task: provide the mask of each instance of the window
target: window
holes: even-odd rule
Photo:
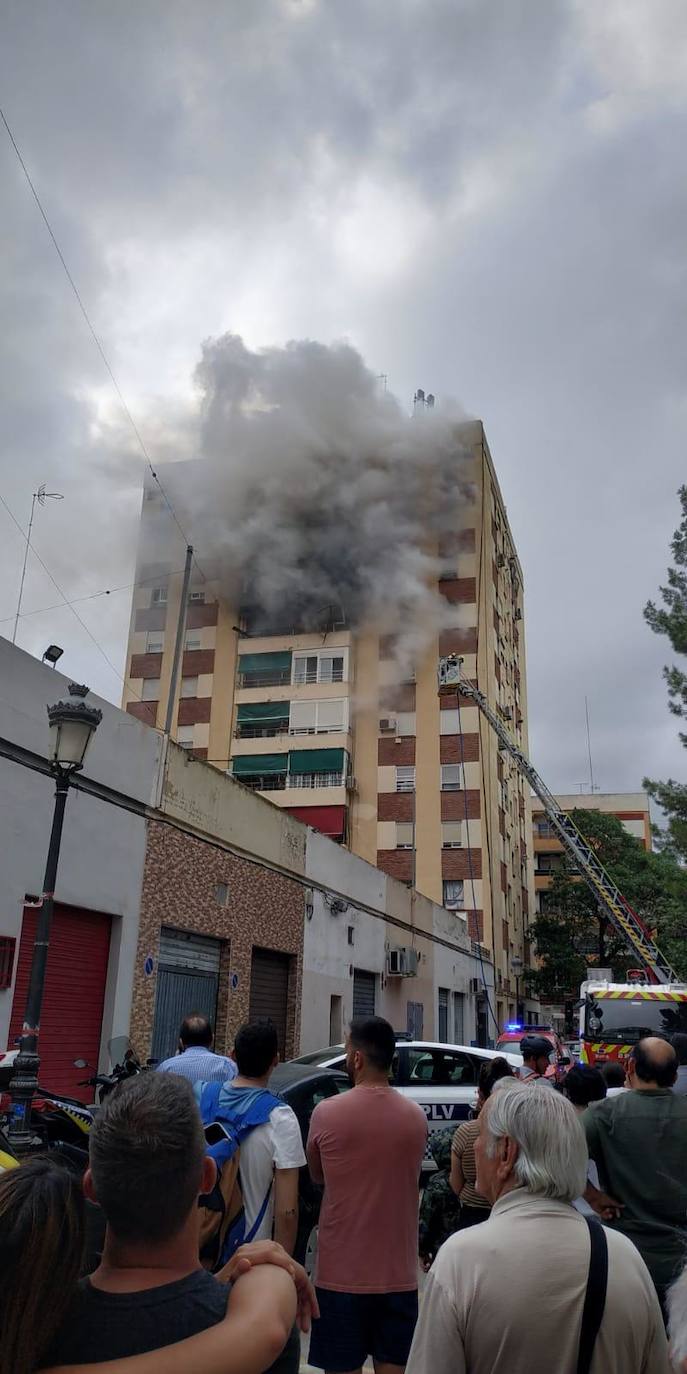
[[[422,1084],[441,1087],[461,1085],[474,1086],[477,1081],[477,1070],[474,1061],[470,1055],[462,1051],[410,1048],[405,1052],[407,1069],[399,1078],[400,1085]]]
[[[341,787],[345,785],[345,776],[340,772],[314,772],[310,773],[301,773],[290,775],[288,782],[289,787],[300,789],[306,789],[336,787]]]
[[[160,678],[148,678],[143,680],[141,696],[143,701],[158,701],[160,696]]]
[[[315,701],[292,701],[290,708],[289,733],[293,735],[307,735],[345,732],[347,725],[347,701],[342,699]]]
[[[442,832],[442,848],[448,849],[462,847],[462,822],[442,822],[441,830]]]
[[[399,823],[396,823],[396,849],[413,849],[415,841],[414,830],[414,825],[411,823]]]
[[[338,653],[334,652],[299,653],[293,655],[293,684],[298,685],[313,683],[330,683],[341,682],[345,681],[346,659],[347,655],[344,650]]]
[[[563,866],[563,854],[537,854],[537,871],[541,873],[553,873]]]
[[[460,732],[460,712],[456,709],[440,710],[440,735],[458,735]]]
[[[193,726],[178,726],[176,734],[176,742],[181,748],[189,749],[193,747],[194,739],[193,730]]]
[[[223,882],[217,882],[215,889],[215,899],[218,905],[225,907],[228,901],[229,891],[227,883]]]
[[[555,837],[555,832],[550,822],[546,819],[536,821],[536,829],[537,835],[541,838],[551,838]]]
[[[194,590],[189,593],[188,599],[189,603],[205,603],[205,592],[202,590]]]
[[[145,653],[162,653],[164,641],[163,636],[160,632],[148,632],[146,636],[146,640]]]
[[[415,792],[415,767],[403,766],[405,767],[396,767],[396,792]]]
[[[188,676],[182,677],[181,682],[180,695],[182,698],[197,697],[198,693],[198,676]]]
[[[461,765],[456,764],[441,765],[441,791],[457,791],[461,789],[462,785],[462,772]]]
[[[238,664],[239,686],[245,688],[279,685],[285,685],[291,682],[292,668],[292,656],[290,651],[276,651],[262,654],[240,654]]]
[[[396,736],[411,737],[415,736],[416,732],[416,712],[401,712],[396,714],[396,725],[395,732]]]
[[[186,651],[193,651],[201,649],[201,636],[199,631],[195,630],[187,630],[185,637],[184,647]]]
[[[444,880],[443,885],[443,903],[444,907],[450,910],[464,909],[464,880]]]
[[[151,605],[163,605],[167,603],[167,586],[159,586],[152,589],[151,594]]]
[[[438,988],[438,1038],[443,1044],[449,1041],[449,1012],[450,990],[442,987]]]

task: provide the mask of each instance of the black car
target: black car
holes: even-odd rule
[[[346,1072],[290,1062],[281,1064],[275,1069],[268,1084],[270,1091],[282,1097],[285,1103],[291,1107],[297,1118],[305,1147],[313,1111],[320,1102],[350,1089],[351,1083]],[[294,1254],[295,1259],[310,1269],[314,1250],[313,1234],[318,1224],[323,1189],[312,1183],[307,1166],[300,1169],[299,1192],[299,1218],[297,1239]]]

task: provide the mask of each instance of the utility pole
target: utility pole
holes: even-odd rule
[[[193,547],[189,545],[186,550],[186,557],[183,578],[175,644],[168,694],[166,718],[164,729],[165,736],[169,736],[171,732],[178,681],[184,642],[189,588],[193,553]]]

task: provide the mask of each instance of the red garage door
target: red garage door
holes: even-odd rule
[[[93,1088],[79,1088],[78,1081],[89,1075],[73,1066],[74,1059],[82,1058],[95,1067],[98,1061],[110,939],[111,918],[91,911],[56,905],[53,919],[39,1040],[40,1065],[39,1078],[42,1087],[87,1101],[93,1100]],[[24,914],[10,1031],[9,1046],[21,1034],[38,912],[36,908],[26,907]]]

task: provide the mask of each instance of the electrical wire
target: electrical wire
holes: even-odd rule
[[[34,555],[59,594],[62,598],[62,604],[70,609],[72,613],[85,631],[103,658],[120,682],[126,687],[128,686],[126,680],[119,672],[107,654],[68,598],[35,548],[35,546],[31,546]],[[9,515],[13,522],[25,539],[25,534],[16,518],[0,492],[0,502]],[[129,688],[134,696],[139,695]]]
[[[252,851],[223,840],[180,818],[172,817],[154,807],[81,776],[70,778],[70,788],[143,819],[163,825],[215,850],[232,856],[264,871],[281,877],[308,891],[317,891],[328,897],[344,901],[355,911],[369,915],[405,932],[458,954],[466,954],[463,947],[428,930],[423,930],[397,916],[379,909],[312,877],[295,872],[276,862],[264,859]],[[48,760],[14,745],[9,741],[0,739],[0,757],[45,776],[55,778]]]
[[[465,766],[464,736],[462,726],[460,695],[459,689],[457,695],[458,735],[464,806],[469,874],[473,906],[473,912],[477,911],[475,879],[474,868],[469,830],[469,812],[466,783]],[[497,1039],[501,1029],[493,1009],[484,967],[479,929],[477,929],[477,948],[486,1003],[497,1031]]]
[[[185,532],[154,468],[142,436],[120,387],[104,349],[91,320],[82,297],[66,261],[38,193],[2,107],[0,107],[0,116],[41,216],[85,322],[97,349],[125,415],[130,425],[151,474],[158,488],[169,513],[187,547],[191,544]],[[204,583],[208,580],[194,553],[194,562]]]
[[[69,606],[100,598],[104,596],[114,595],[123,591],[128,591],[160,580],[158,574],[130,583],[111,588],[106,588],[94,593],[74,598],[67,602],[54,603],[50,606],[20,612],[19,620],[32,616],[43,614]],[[6,623],[15,619],[15,614],[0,619],[0,624]],[[164,575],[170,577],[183,573],[184,569],[178,569]]]

